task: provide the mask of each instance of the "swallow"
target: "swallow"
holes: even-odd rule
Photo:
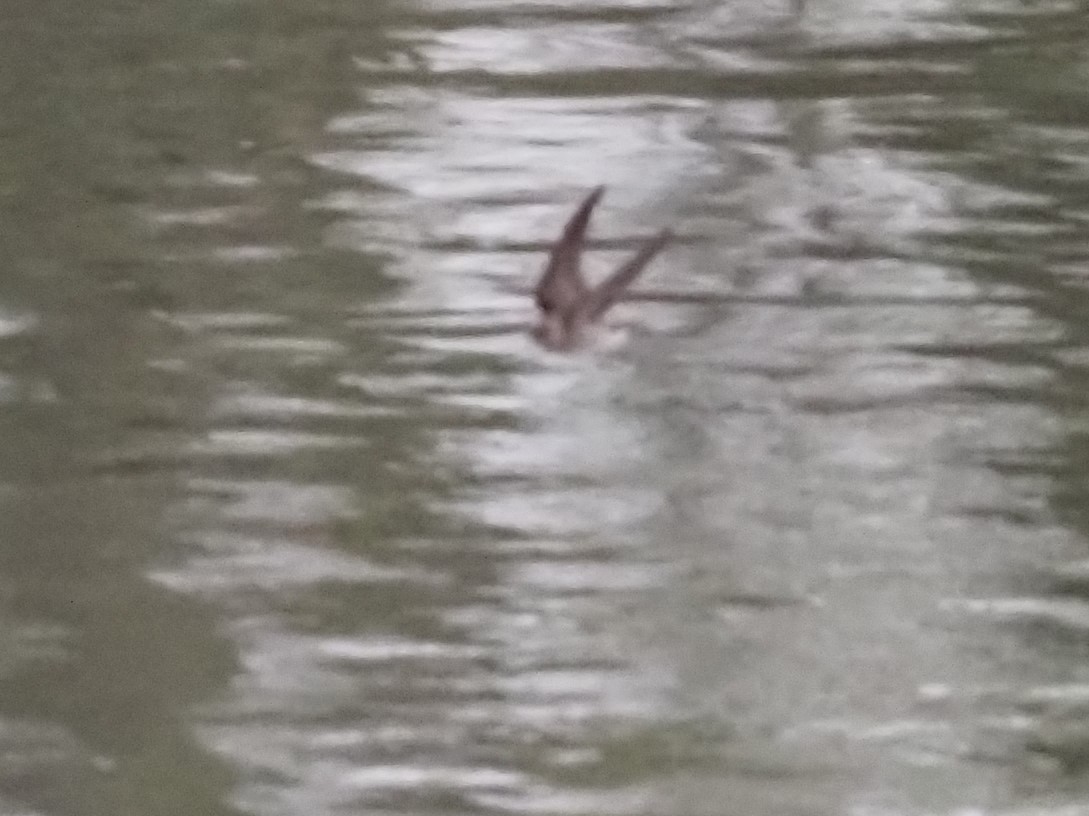
[[[590,329],[601,321],[606,312],[619,300],[628,286],[663,248],[672,236],[671,230],[664,229],[644,243],[633,256],[595,287],[588,286],[581,273],[581,258],[591,213],[605,192],[604,186],[598,186],[588,194],[567,222],[560,237],[552,247],[546,265],[534,292],[534,298],[539,317],[531,333],[540,345],[553,351],[569,351],[585,343]]]

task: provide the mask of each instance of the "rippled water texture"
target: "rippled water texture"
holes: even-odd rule
[[[666,816],[1089,814],[1089,297],[1085,282],[1089,244],[1089,10],[1072,2],[663,2],[448,0],[265,2],[12,0],[0,12],[0,422],[0,814],[104,816],[162,814],[650,814]],[[596,278],[663,226],[678,236],[616,313],[615,343],[565,356],[532,345],[530,287],[571,208],[597,183],[609,186],[592,226],[588,274]]]

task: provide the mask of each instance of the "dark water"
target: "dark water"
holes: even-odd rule
[[[0,814],[849,814],[1089,814],[1089,84],[1089,11],[1073,3],[651,2],[238,2],[11,0],[0,13],[0,701]],[[594,273],[664,225],[679,233],[623,312],[627,342],[566,357],[538,351],[524,335],[532,312],[525,292],[571,206],[596,183],[610,185],[594,227]]]

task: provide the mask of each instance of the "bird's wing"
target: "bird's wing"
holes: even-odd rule
[[[536,304],[544,312],[568,312],[585,297],[587,288],[581,275],[580,262],[589,220],[593,210],[605,191],[604,186],[598,186],[588,194],[568,221],[560,237],[552,247],[548,261],[534,292]]]
[[[666,228],[647,241],[633,257],[615,271],[589,294],[586,309],[590,320],[595,320],[601,317],[623,294],[628,285],[640,274],[654,257],[659,253],[672,237],[672,232]]]

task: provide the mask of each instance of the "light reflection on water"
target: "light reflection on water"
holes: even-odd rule
[[[810,4],[801,17],[771,7],[469,2],[382,9],[380,42],[348,46],[349,75],[314,82],[336,102],[289,94],[244,127],[219,108],[188,157],[165,134],[149,138],[163,163],[141,189],[109,188],[153,240],[151,273],[78,289],[79,309],[26,283],[28,307],[0,320],[0,402],[13,417],[0,498],[12,518],[0,587],[17,621],[1,635],[0,810],[109,813],[163,788],[177,801],[256,813],[415,812],[866,814],[1085,812],[1084,556],[1081,287],[1086,129],[987,77],[1021,74],[1027,88],[1080,69],[1079,56],[1046,48],[1071,11],[1048,7],[954,17],[945,6]],[[569,208],[595,183],[610,185],[592,231],[590,275],[600,275],[642,236],[672,224],[680,237],[649,273],[643,288],[708,297],[623,304],[624,344],[562,357],[535,348],[524,333],[532,314],[525,294]],[[251,81],[278,50],[274,43],[211,84]],[[307,24],[323,32],[355,19],[345,10]]]

